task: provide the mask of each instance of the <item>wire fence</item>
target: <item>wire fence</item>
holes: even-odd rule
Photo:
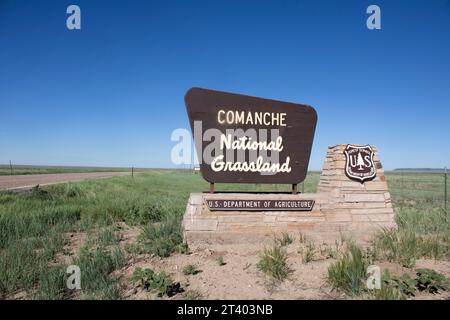
[[[386,174],[391,195],[396,204],[401,206],[404,205],[409,206],[414,205],[415,207],[442,208],[446,213],[448,212],[449,190],[447,185],[448,183],[448,174],[446,168],[441,172],[433,173],[423,172],[390,172]]]

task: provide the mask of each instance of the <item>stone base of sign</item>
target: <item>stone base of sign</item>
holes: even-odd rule
[[[190,195],[183,221],[184,239],[189,243],[200,241],[205,242],[239,243],[248,242],[259,242],[271,237],[276,233],[286,231],[295,234],[301,233],[314,240],[328,242],[332,242],[344,236],[351,237],[359,241],[367,241],[376,232],[383,228],[396,228],[391,200],[383,170],[379,159],[377,150],[373,145],[374,158],[377,174],[374,179],[363,183],[351,180],[345,175],[345,159],[344,150],[347,145],[336,145],[329,147],[316,193],[296,194],[219,193],[215,194],[205,193],[194,193]],[[210,211],[205,201],[213,199],[252,200],[264,199],[279,200],[315,200],[312,211]]]

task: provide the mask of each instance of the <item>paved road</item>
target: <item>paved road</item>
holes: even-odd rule
[[[117,176],[129,175],[129,172],[91,172],[87,173],[71,173],[49,174],[20,175],[10,175],[0,176],[0,189],[6,189],[10,190],[21,189],[28,189],[35,186],[39,184],[41,186],[72,181],[78,181],[93,178],[97,179],[102,178],[106,178],[110,177]]]

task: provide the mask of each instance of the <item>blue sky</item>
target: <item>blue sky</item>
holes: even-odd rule
[[[318,122],[309,169],[321,169],[328,145],[339,143],[368,143],[377,145],[385,168],[410,167],[441,167],[450,165],[450,6],[449,0],[417,1],[194,1],[24,1],[0,0],[0,163],[71,165],[170,167],[171,133],[175,128],[189,128],[183,99],[185,92],[194,86],[313,105],[318,113]],[[66,28],[66,7],[75,3],[81,7],[81,30],[71,31]],[[372,3],[381,7],[381,30],[368,30],[366,9]]]

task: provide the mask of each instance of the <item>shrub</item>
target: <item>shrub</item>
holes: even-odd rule
[[[319,246],[320,254],[327,259],[329,258],[336,259],[338,258],[338,251],[337,247],[336,249],[333,248],[329,245],[324,243],[324,244]]]
[[[51,194],[47,191],[41,188],[39,184],[35,186],[30,190],[30,196],[33,198],[41,200],[50,200],[51,198]]]
[[[290,236],[288,232],[283,232],[279,237],[275,237],[274,240],[275,243],[281,246],[286,246],[292,243],[293,241],[292,237]]]
[[[420,251],[421,238],[414,233],[408,230],[400,231],[393,229],[385,229],[376,237],[373,244],[376,248],[376,251],[389,261],[397,262],[406,267],[412,267],[415,263],[416,259],[419,255]]]
[[[219,256],[217,259],[217,262],[219,266],[223,266],[227,264],[225,263],[224,260],[223,256]]]
[[[166,257],[175,251],[182,242],[182,237],[180,225],[180,222],[174,218],[170,218],[159,224],[146,226],[143,230],[138,239],[143,245],[146,252],[162,257]]]
[[[75,260],[74,264],[80,267],[81,273],[81,280],[82,290],[89,294],[100,295],[101,298],[109,298],[116,299],[120,297],[118,282],[110,275],[113,271],[121,268],[125,263],[125,259],[122,252],[119,248],[114,249],[111,253],[100,247],[90,251],[88,247],[83,247],[80,251],[79,255]]]
[[[146,206],[140,210],[140,214],[145,223],[151,222],[155,222],[162,221],[160,220],[169,214],[169,213],[165,207],[160,203],[153,203]]]
[[[393,281],[394,282],[393,286],[399,289],[401,293],[408,297],[411,296],[415,296],[415,292],[416,290],[415,288],[417,284],[417,281],[413,279],[407,274],[404,274],[398,278],[394,278]]]
[[[371,300],[405,300],[405,296],[397,289],[386,285],[382,285],[380,289],[375,289],[370,291],[368,295],[364,297]]]
[[[155,273],[152,269],[147,268],[145,269],[138,268],[135,269],[131,278],[132,283],[141,287],[145,290],[151,292],[156,292],[159,297],[166,295],[171,296],[179,292],[183,292],[184,291],[178,283],[172,283],[172,279],[163,271],[159,273]]]
[[[416,270],[417,278],[417,288],[421,291],[426,291],[432,293],[436,293],[440,290],[444,291],[448,290],[449,283],[445,276],[433,270],[425,268],[421,268]]]
[[[304,234],[300,232],[299,235],[299,243],[301,244],[306,243],[307,239],[305,235]]]
[[[315,244],[312,242],[308,242],[305,247],[301,247],[300,252],[302,256],[302,260],[305,264],[306,263],[313,261],[315,256],[316,252]]]
[[[67,199],[76,198],[80,198],[84,196],[84,192],[80,185],[75,183],[65,183],[61,184],[48,186],[46,191],[50,198],[55,201],[66,201]]]
[[[388,271],[383,272],[382,281],[380,290],[369,290],[368,298],[371,299],[394,300],[402,300],[414,296],[417,290],[422,291],[426,291],[430,293],[436,293],[440,290],[443,291],[448,290],[448,281],[445,276],[431,269],[416,269],[416,275],[417,275],[415,279],[411,278],[407,273],[399,277],[391,277]]]
[[[113,244],[118,244],[120,240],[120,236],[116,233],[114,229],[115,229],[114,226],[110,227],[101,227],[97,235],[96,240],[97,244],[101,246],[107,246]]]
[[[159,222],[170,214],[168,210],[165,206],[160,203],[152,203],[140,206],[133,203],[134,204],[129,205],[128,209],[125,209],[125,213],[121,215],[123,215],[123,219],[127,224],[134,225],[144,225],[150,223]]]
[[[366,279],[366,269],[368,264],[363,258],[363,254],[360,248],[353,243],[349,243],[347,249],[339,259],[329,266],[327,278],[329,283],[335,288],[342,290],[348,294],[355,295],[361,293],[364,288],[364,282]]]
[[[416,289],[416,280],[412,279],[408,274],[404,274],[399,277],[392,277],[387,269],[383,273],[382,277],[381,288],[382,293],[375,293],[375,296],[377,296],[381,299],[398,300],[402,300],[415,295]],[[379,289],[374,291],[380,291]],[[386,297],[382,296],[386,295]]]
[[[260,255],[260,259],[257,265],[257,268],[264,273],[274,279],[280,281],[284,280],[288,276],[290,271],[287,265],[287,254],[285,250],[280,246],[275,244],[270,248],[266,248],[262,254]]]
[[[35,295],[36,298],[41,300],[60,299],[64,298],[64,294],[69,290],[66,287],[66,280],[67,276],[64,269],[58,266],[59,267],[51,267],[41,271],[38,284],[37,291]]]
[[[185,292],[184,298],[187,300],[200,300],[202,297],[201,293],[199,291],[195,290],[189,290]]]
[[[175,252],[188,255],[191,253],[188,244],[185,242],[179,244],[175,247],[174,252]]]
[[[143,250],[141,245],[137,243],[126,243],[124,246],[125,253],[126,252],[134,256],[143,253]]]
[[[403,266],[410,268],[414,266],[417,258],[425,257],[433,258],[437,259],[445,255],[447,251],[445,240],[439,236],[424,236],[416,233],[412,230],[397,230],[393,229],[389,230],[385,229],[376,236],[372,244],[372,248],[377,254],[378,258],[384,258],[390,261],[399,263]]]
[[[421,249],[421,255],[428,258],[439,259],[446,256],[445,255],[449,252],[448,242],[449,243],[447,239],[447,241],[438,236],[424,236],[423,239]]]
[[[194,275],[200,272],[195,265],[190,264],[183,267],[182,272],[185,275]]]

